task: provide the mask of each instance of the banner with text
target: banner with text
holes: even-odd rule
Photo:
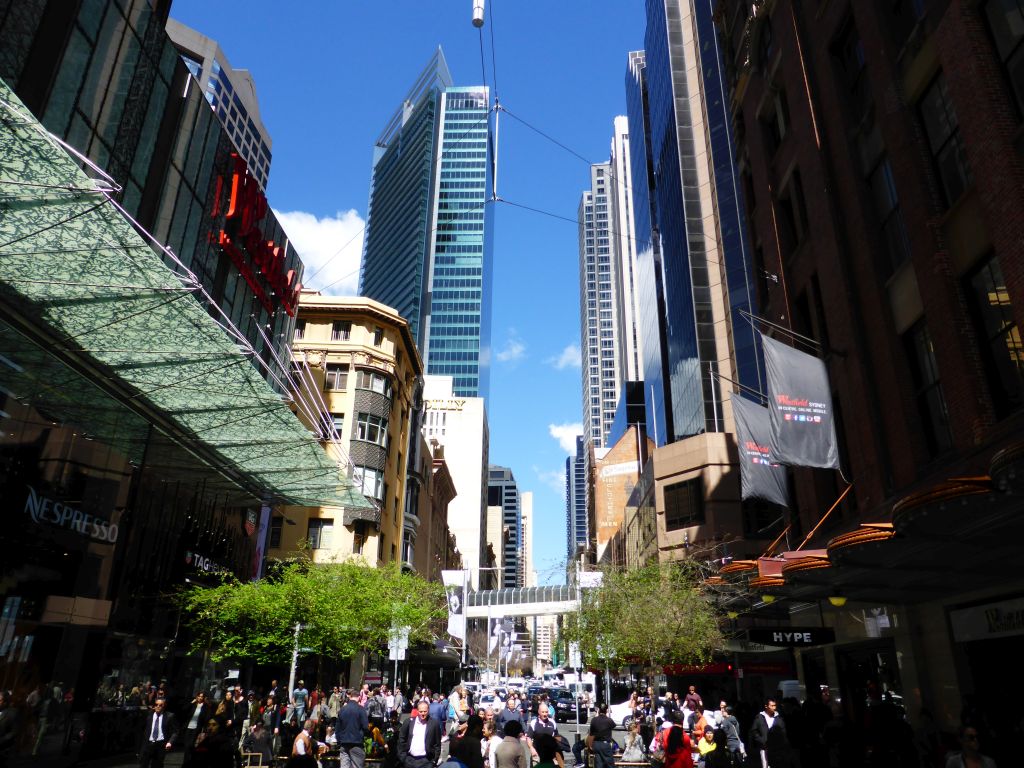
[[[448,601],[448,622],[447,631],[452,636],[465,641],[466,635],[465,597],[465,572],[461,570],[442,570],[442,581],[446,589]]]
[[[839,454],[834,423],[834,415],[828,375],[823,361],[761,334],[767,373],[769,403],[771,459],[784,465],[840,469]]]
[[[745,399],[737,394],[732,394],[731,399],[736,427],[736,436],[739,452],[742,499],[755,498],[786,507],[788,503],[787,475],[785,467],[771,460],[770,441],[771,429],[768,409]]]

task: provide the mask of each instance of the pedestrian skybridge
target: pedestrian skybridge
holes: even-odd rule
[[[574,612],[579,609],[578,592],[576,586],[558,585],[520,588],[510,588],[491,590],[470,591],[467,596],[466,615],[470,618],[485,618],[489,616],[519,616],[556,615]]]

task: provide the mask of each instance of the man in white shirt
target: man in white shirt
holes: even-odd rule
[[[398,758],[403,768],[432,768],[438,762],[441,746],[441,733],[439,720],[429,717],[429,702],[424,698],[417,706],[417,716],[405,722],[400,731],[398,747]]]
[[[170,750],[177,735],[177,725],[173,714],[166,712],[166,700],[159,697],[154,703],[153,714],[145,719],[145,728],[142,735],[142,741],[139,752],[139,768],[159,768],[163,766],[166,753]]]

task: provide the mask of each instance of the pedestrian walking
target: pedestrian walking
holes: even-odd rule
[[[165,756],[170,751],[177,736],[177,723],[174,715],[166,711],[166,699],[159,698],[154,701],[151,717],[146,718],[139,755],[139,768],[162,768]]]
[[[693,768],[692,743],[689,735],[683,725],[680,715],[674,715],[669,728],[663,728],[658,734],[658,746],[664,750],[664,768]]]
[[[497,768],[530,768],[531,757],[529,749],[525,742],[520,738],[523,734],[523,726],[519,720],[510,720],[505,723],[503,740],[495,751]]]
[[[790,762],[790,746],[782,716],[777,713],[777,702],[773,697],[766,700],[764,709],[754,719],[750,733],[750,741],[753,754],[759,758],[761,768],[789,768]]]
[[[979,732],[977,728],[971,725],[962,725],[958,732],[961,748],[961,752],[950,755],[946,762],[945,768],[996,768],[996,764],[993,759],[981,753],[980,749]]]
[[[482,748],[483,728],[483,719],[476,715],[468,717],[465,731],[462,735],[452,739],[450,743],[449,752],[450,758],[457,760],[468,768],[484,768],[484,757]]]
[[[291,709],[296,719],[301,723],[305,721],[308,701],[309,697],[309,692],[305,687],[303,680],[299,680],[296,684],[296,688],[291,693],[290,701]],[[291,713],[286,717],[291,720]]]
[[[685,697],[685,703],[691,711],[698,712],[703,712],[704,708],[703,702],[701,697],[697,692],[694,685],[690,685],[688,688],[688,692]]]
[[[399,762],[405,768],[432,768],[437,763],[441,749],[441,724],[429,715],[430,704],[423,698],[417,705],[416,717],[408,720],[402,725],[398,745]]]
[[[194,696],[182,719],[185,724],[183,743],[184,750],[182,764],[183,768],[190,764],[196,740],[211,718],[213,712],[207,701],[205,692],[199,691]]]
[[[594,754],[594,768],[614,768],[615,764],[612,743],[612,733],[616,723],[607,714],[607,704],[601,704],[598,709],[598,715],[591,720],[587,739],[587,748]]]
[[[364,768],[365,761],[364,738],[370,734],[370,725],[366,709],[358,704],[359,694],[354,689],[347,692],[347,700],[345,704],[340,710],[335,723],[335,735],[339,749],[339,768]]]

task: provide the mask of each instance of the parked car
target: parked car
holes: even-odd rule
[[[610,706],[608,710],[608,716],[612,718],[616,725],[627,729],[633,720],[633,714],[631,709],[629,699],[624,702]],[[663,707],[659,707],[656,714],[657,718],[664,718],[664,711]]]
[[[569,689],[553,689],[550,694],[550,701],[554,706],[554,715],[556,723],[572,721],[582,723],[587,722],[588,714],[586,707],[580,699],[576,698]]]

